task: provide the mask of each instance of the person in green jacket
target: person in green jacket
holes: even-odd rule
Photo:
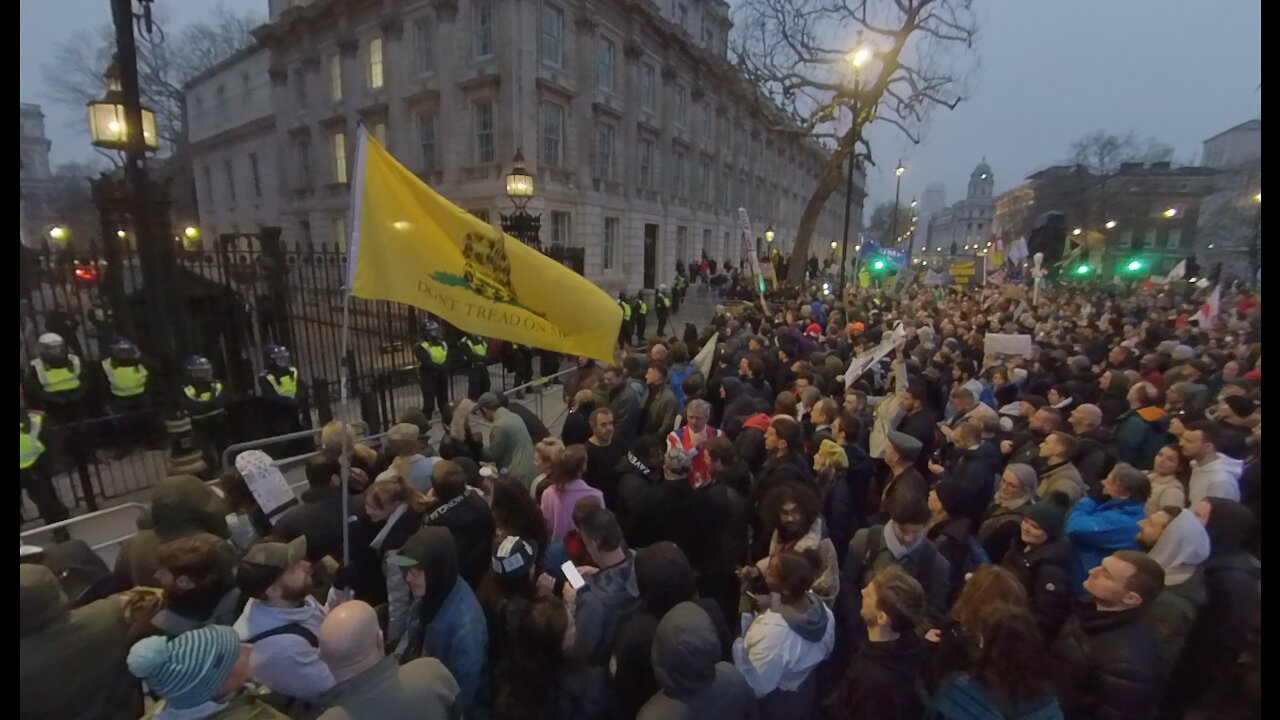
[[[118,594],[72,609],[53,572],[42,565],[20,565],[20,584],[19,717],[34,720],[134,720],[143,712],[143,698],[140,684],[130,674],[125,661],[133,638],[125,594]]]
[[[135,677],[146,682],[150,690],[162,699],[143,716],[143,720],[287,720],[287,716],[280,713],[265,702],[249,686],[251,645],[241,643],[236,631],[226,626],[210,625],[185,632],[173,638],[150,636],[135,643],[128,653],[128,669]]]
[[[524,423],[519,416],[502,406],[500,399],[493,393],[482,394],[477,403],[481,416],[492,425],[489,442],[483,450],[483,459],[495,463],[500,471],[518,479],[528,488],[538,473],[534,463],[534,452],[532,440]]]

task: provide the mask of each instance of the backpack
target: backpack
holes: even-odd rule
[[[318,638],[313,632],[300,623],[294,622],[284,624],[257,634],[249,638],[245,642],[252,645],[268,638],[287,635],[294,635],[302,638],[308,642],[312,648],[318,648]]]
[[[877,525],[866,529],[866,533],[856,533],[852,542],[853,551],[862,555],[863,577],[871,569],[873,561],[884,548],[884,525]],[[937,552],[932,543],[926,540],[923,545],[920,557],[912,566],[919,574],[908,571],[921,585],[926,598],[929,597],[931,582],[932,568]],[[863,578],[859,578],[855,586],[859,592],[865,585]],[[859,537],[863,538],[863,546],[860,550],[857,546]]]

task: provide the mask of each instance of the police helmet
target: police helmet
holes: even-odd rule
[[[664,283],[658,285],[658,291],[662,292],[666,292],[668,288],[666,284]]]
[[[38,341],[38,347],[40,355],[46,357],[60,357],[66,353],[66,347],[64,339],[57,333],[48,332],[39,336]]]
[[[212,379],[213,368],[211,363],[206,357],[199,355],[192,355],[185,360],[184,364],[184,368],[188,376],[193,380],[207,381]]]
[[[272,362],[281,367],[289,365],[291,361],[291,354],[286,346],[275,344],[269,344],[264,350],[264,359],[268,362]]]
[[[112,357],[118,359],[135,359],[140,356],[140,352],[136,344],[132,341],[126,338],[118,338],[111,344],[110,351]]]
[[[440,328],[439,322],[429,319],[423,319],[420,324],[421,331],[424,336],[433,337],[439,336]]]

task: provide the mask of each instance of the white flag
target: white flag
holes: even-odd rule
[[[1172,281],[1185,278],[1186,274],[1186,260],[1184,259],[1175,265],[1164,278],[1166,282],[1172,282]]]
[[[1220,286],[1216,286],[1203,305],[1192,319],[1197,320],[1202,328],[1207,327],[1214,317],[1218,315],[1220,308]]]
[[[713,334],[706,342],[702,348],[693,359],[692,364],[701,371],[704,377],[710,377],[712,364],[718,342],[717,337]]]

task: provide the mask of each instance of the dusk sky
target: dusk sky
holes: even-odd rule
[[[997,193],[1017,184],[1028,173],[1063,159],[1071,140],[1097,129],[1151,136],[1172,145],[1179,164],[1198,158],[1201,140],[1260,113],[1261,3],[1256,0],[1123,0],[1058,0],[978,0],[979,36],[975,48],[981,63],[973,94],[957,110],[936,112],[922,144],[914,147],[891,127],[877,128],[870,133],[879,167],[869,170],[867,210],[893,197],[893,169],[900,154],[907,168],[901,187],[904,203],[931,182],[944,182],[949,203],[962,196],[970,170],[985,156],[994,171]],[[41,68],[59,39],[78,29],[92,29],[109,20],[108,0],[20,0],[20,100],[43,105],[55,163],[92,158],[82,109],[52,105],[41,89]],[[214,5],[196,0],[157,0],[175,28],[211,13]],[[225,7],[239,13],[250,9],[266,16],[266,0],[222,0]]]

